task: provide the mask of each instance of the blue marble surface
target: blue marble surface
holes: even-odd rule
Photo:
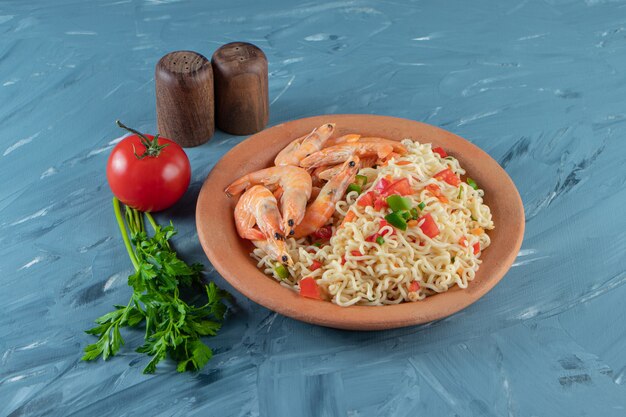
[[[93,1],[0,1],[0,388],[0,416],[418,416],[626,416],[626,218],[623,213],[626,202],[626,2],[601,0],[425,1],[362,0],[319,2],[233,0],[218,2],[151,0]],[[512,269],[497,287],[477,303],[452,317],[423,326],[373,333],[348,332],[312,326],[279,316],[235,293],[239,306],[218,337],[209,340],[217,354],[205,369],[196,374],[177,374],[173,363],[166,362],[154,376],[140,373],[148,360],[131,349],[143,339],[140,331],[126,332],[127,346],[110,362],[81,363],[81,349],[93,340],[82,332],[99,316],[130,295],[125,279],[132,269],[117,232],[104,170],[109,151],[123,133],[113,124],[116,118],[145,131],[156,130],[153,70],[158,58],[171,50],[192,49],[209,56],[221,44],[237,40],[253,42],[264,50],[270,61],[271,124],[323,113],[370,113],[400,116],[441,126],[471,140],[500,162],[518,186],[527,216],[525,242]],[[193,166],[192,185],[181,203],[157,217],[161,222],[172,219],[181,232],[174,244],[188,260],[204,262],[217,284],[232,289],[211,267],[199,246],[194,221],[195,198],[204,179],[220,156],[243,139],[218,132],[209,143],[187,151]]]

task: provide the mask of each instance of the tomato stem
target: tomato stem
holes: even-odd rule
[[[133,250],[128,236],[128,232],[124,223],[124,220],[121,213],[119,200],[115,196],[113,199],[113,203],[115,215],[125,246],[128,253],[131,261],[136,271],[139,270],[139,264],[135,254]]]
[[[136,158],[140,160],[146,157],[158,157],[163,149],[169,145],[168,143],[161,145],[158,143],[159,134],[155,135],[151,141],[147,136],[142,133],[123,124],[120,120],[116,120],[116,124],[121,128],[126,130],[138,136],[145,149],[144,153],[140,155],[137,154],[133,146],[134,153]]]

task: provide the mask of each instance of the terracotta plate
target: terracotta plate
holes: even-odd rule
[[[292,318],[315,324],[343,329],[366,330],[388,329],[418,324],[446,317],[472,304],[495,286],[511,266],[521,246],[525,222],[522,201],[514,184],[505,171],[487,153],[460,137],[439,128],[414,121],[386,116],[362,115],[326,115],[292,121],[269,128],[252,136],[232,149],[218,162],[205,181],[197,201],[196,220],[200,243],[216,270],[240,292],[254,301],[272,310]],[[233,211],[236,201],[227,197],[223,191],[227,185],[242,175],[271,165],[275,156],[288,142],[327,122],[336,122],[339,135],[351,132],[359,133],[365,136],[378,136],[398,140],[409,138],[443,147],[450,154],[459,159],[461,165],[485,192],[485,202],[490,206],[496,228],[489,232],[492,244],[482,255],[483,262],[474,281],[464,290],[457,288],[429,297],[423,301],[389,306],[355,306],[344,308],[328,302],[303,298],[293,291],[284,287],[257,269],[254,260],[249,256],[251,245],[237,236],[233,220]]]

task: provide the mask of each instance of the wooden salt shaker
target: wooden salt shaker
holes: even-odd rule
[[[218,128],[228,133],[239,135],[251,134],[262,130],[268,122],[269,116],[268,71],[267,59],[262,50],[253,44],[241,42],[234,42],[222,46],[212,55],[212,60],[215,82],[216,123]]]
[[[175,51],[163,56],[156,65],[155,75],[156,89],[157,122],[159,134],[176,142],[183,147],[191,147],[200,145],[208,141],[214,133],[215,129],[214,114],[213,78],[211,64],[207,58],[200,54],[192,51]]]

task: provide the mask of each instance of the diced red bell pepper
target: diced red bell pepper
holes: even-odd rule
[[[438,227],[430,213],[428,213],[420,218],[420,223],[421,223],[420,227],[423,233],[428,237],[433,238],[437,236],[440,232]]]
[[[441,180],[453,186],[458,186],[461,182],[460,178],[449,168],[447,168],[443,170],[434,175],[434,178]]]
[[[329,240],[332,236],[332,230],[331,226],[324,226],[313,232],[313,236],[317,239],[325,240]]]
[[[299,283],[300,287],[300,295],[304,297],[316,299],[321,299],[320,290],[315,280],[311,277],[307,277],[302,279]]]
[[[363,255],[360,251],[356,250],[350,252],[352,256],[363,256]]]
[[[310,271],[314,271],[322,267],[322,263],[316,260],[314,260],[309,268]]]
[[[436,147],[432,149],[433,152],[438,154],[443,158],[447,157],[448,155],[444,149],[440,147]]]
[[[458,242],[461,246],[466,247],[468,246],[467,238],[464,236],[462,236],[459,240],[459,242]]]
[[[371,191],[363,195],[357,200],[356,204],[361,207],[366,207],[373,206],[376,197],[374,192]]]
[[[476,256],[480,251],[480,244],[481,243],[477,242],[473,245],[473,252]]]
[[[419,290],[420,288],[420,286],[418,282],[416,281],[412,281],[409,286],[408,289],[410,292],[415,292]]]
[[[403,178],[391,184],[381,192],[381,195],[387,196],[395,194],[398,194],[402,196],[413,194],[413,191],[410,186],[409,182],[407,178]]]
[[[341,265],[344,265],[346,262],[345,256],[342,256],[341,261]]]

